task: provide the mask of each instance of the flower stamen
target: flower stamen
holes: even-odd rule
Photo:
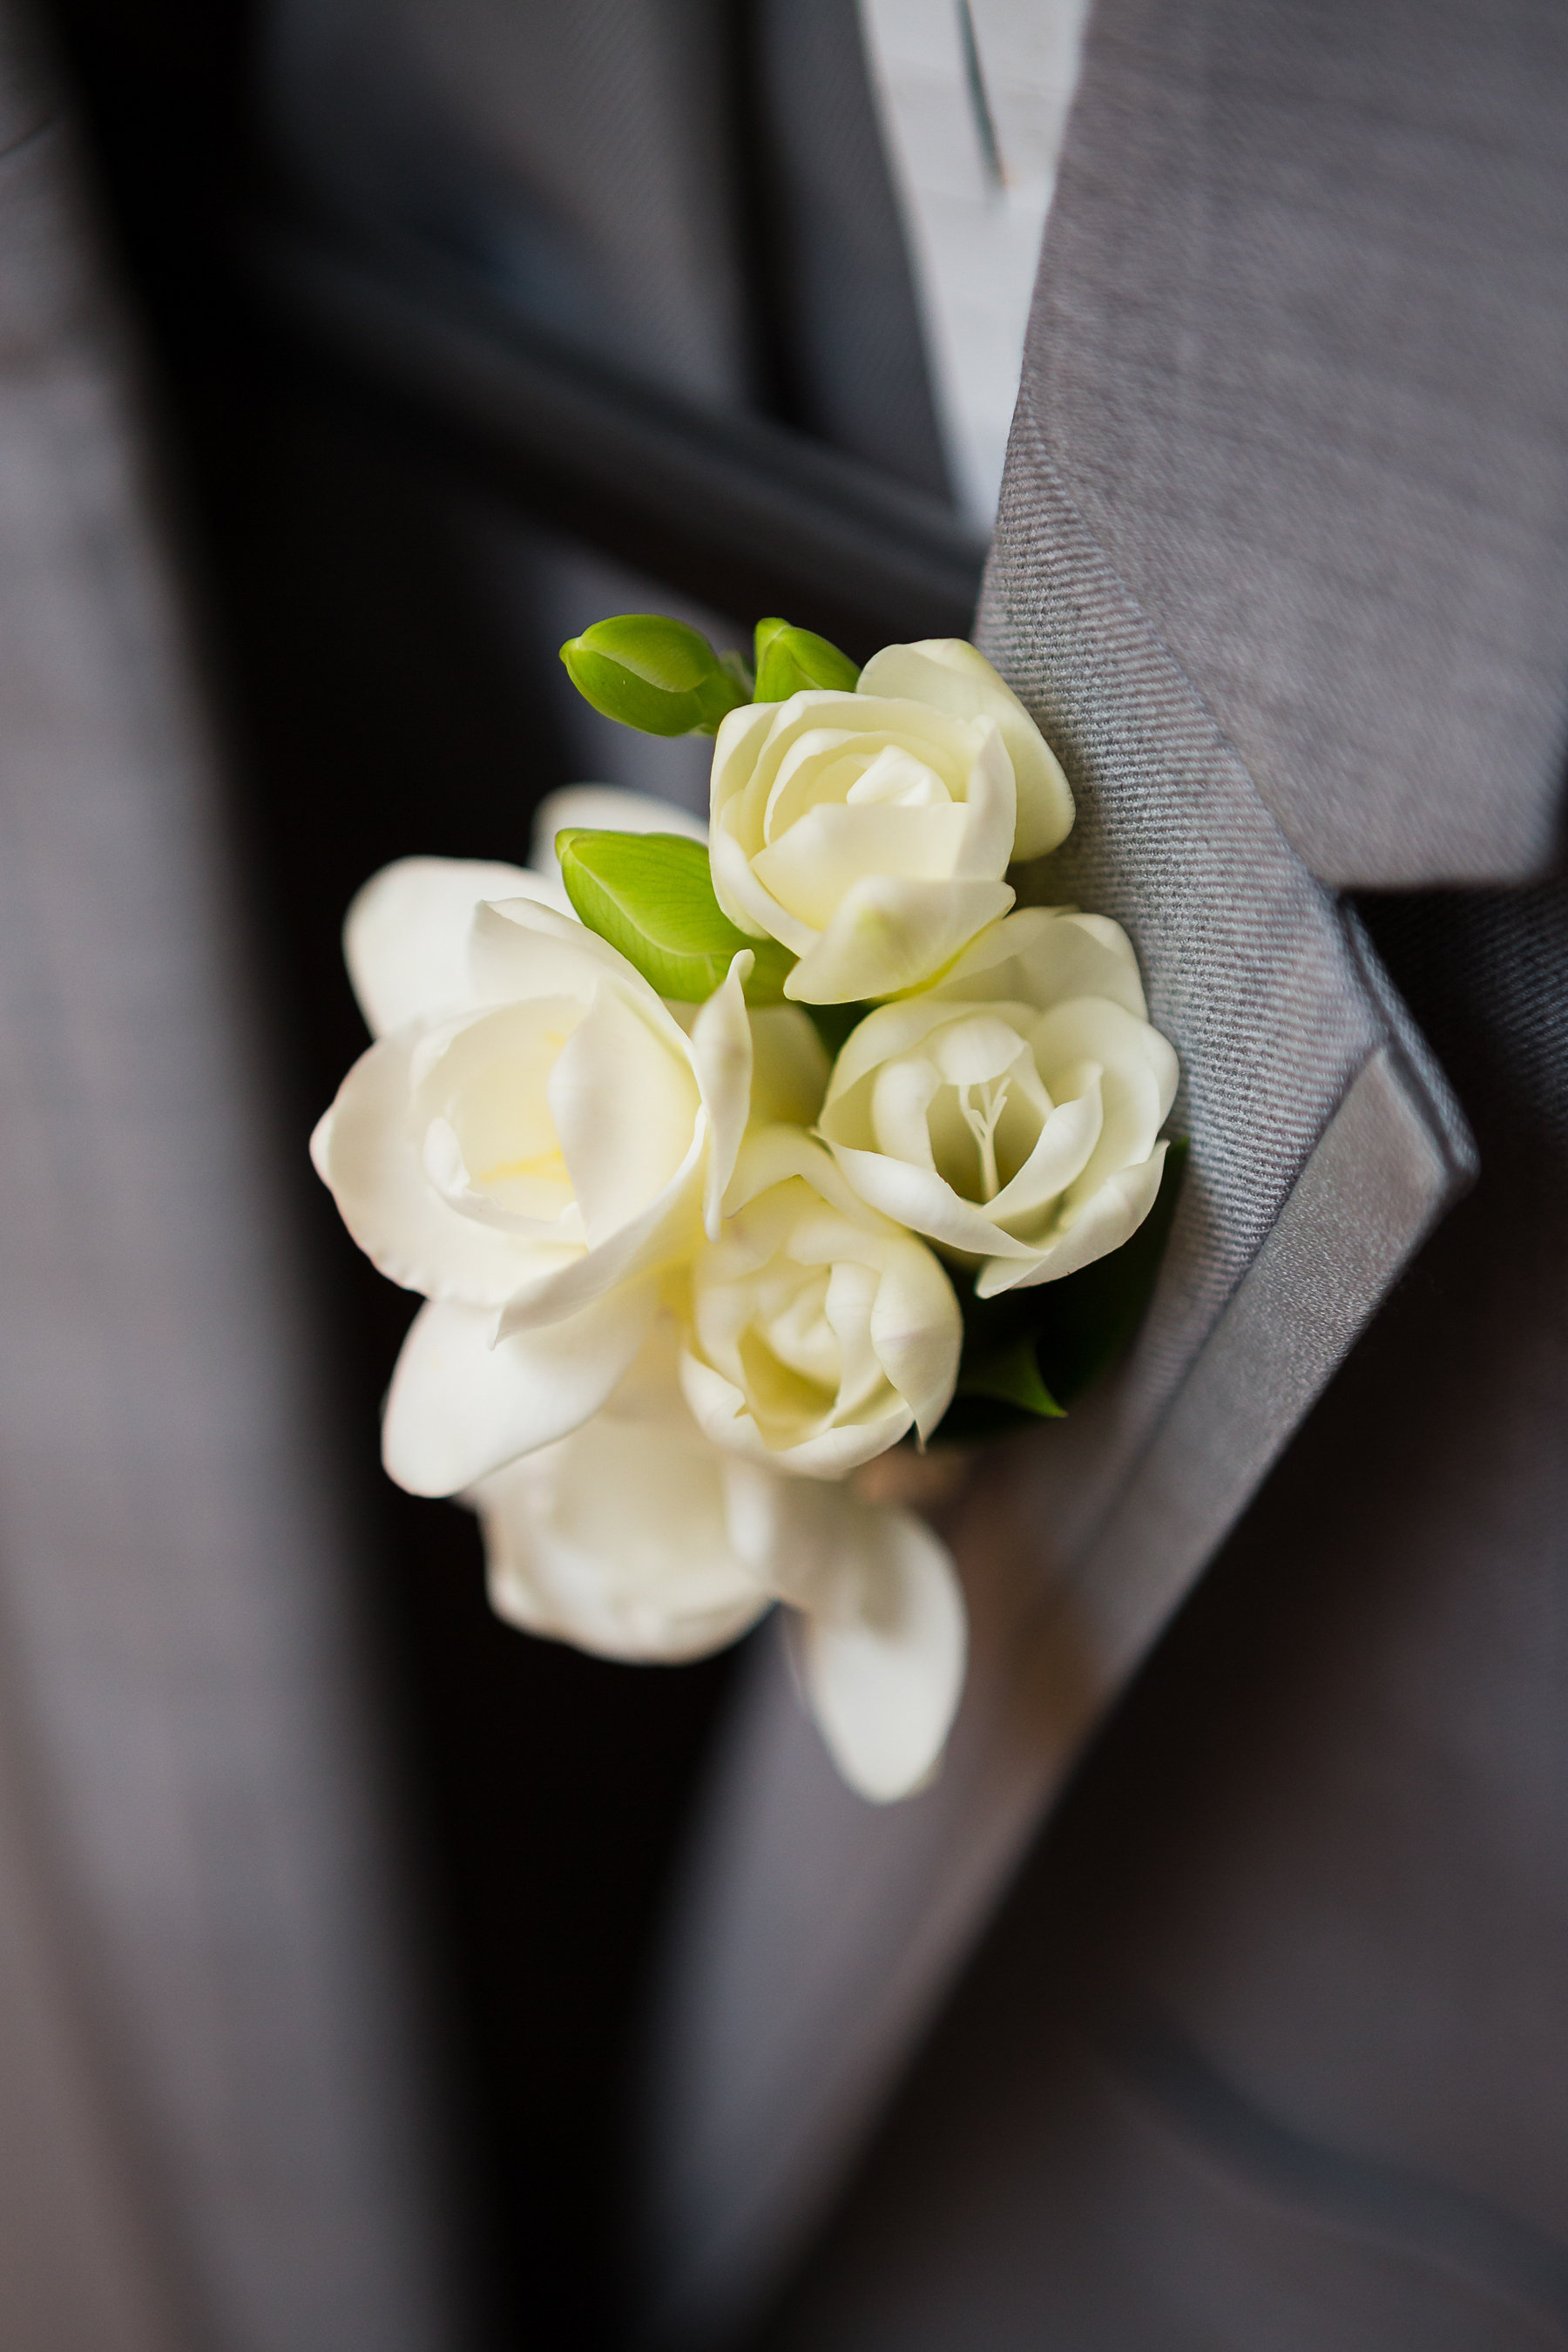
[[[997,1126],[1006,1103],[1009,1089],[1006,1073],[981,1087],[981,1106],[977,1110],[972,1099],[975,1087],[970,1083],[957,1087],[959,1108],[976,1143],[980,1158],[982,1199],[988,1203],[997,1196],[1000,1185],[994,1138]]]

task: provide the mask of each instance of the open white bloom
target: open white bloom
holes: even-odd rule
[[[875,1010],[850,1035],[834,1069],[819,1128],[850,1185],[869,1205],[980,1265],[975,1286],[980,1297],[1059,1278],[1119,1247],[1147,1216],[1158,1191],[1166,1146],[1157,1139],[1174,1095],[1179,1072],[1173,1050],[1149,1022],[1134,955],[1125,934],[1114,921],[1069,910],[1032,908],[1015,912],[979,938],[938,986],[917,998]]]
[[[390,1278],[427,1297],[400,1356],[384,1425],[384,1458],[392,1477],[416,1494],[451,1494],[525,1452],[562,1437],[603,1404],[639,1349],[657,1307],[658,1276],[714,1227],[748,1115],[752,1059],[741,956],[687,1036],[651,988],[613,947],[542,901],[550,886],[515,870],[421,858],[388,867],[356,898],[345,928],[349,967],[377,1041],[354,1066],[312,1139],[312,1155],[356,1241]]]
[[[809,1477],[836,1478],[881,1453],[914,1428],[923,1439],[938,1423],[953,1392],[962,1337],[958,1303],[945,1272],[923,1244],[858,1199],[825,1150],[798,1129],[774,1126],[747,1138],[727,1194],[721,1234],[700,1252],[690,1269],[690,1336],[680,1370],[687,1398],[698,1421],[713,1442]]]
[[[878,1801],[902,1796],[926,1778],[941,1753],[963,1681],[966,1634],[963,1597],[945,1546],[916,1516],[861,1502],[847,1486],[795,1480],[710,1444],[683,1404],[666,1337],[658,1332],[605,1409],[578,1431],[483,1480],[469,1496],[483,1521],[491,1601],[499,1614],[520,1626],[613,1658],[674,1661],[703,1655],[732,1640],[781,1598],[801,1612],[803,1683],[831,1751],[850,1785]]]
[[[724,912],[749,935],[775,938],[799,958],[784,992],[804,1003],[826,1003],[890,996],[928,982],[1015,899],[1004,877],[1010,863],[1056,846],[1072,825],[1073,803],[1059,765],[1022,705],[975,648],[957,639],[885,648],[866,666],[854,692],[803,691],[781,704],[753,704],[731,712],[719,728],[712,767],[710,849],[715,890]]]

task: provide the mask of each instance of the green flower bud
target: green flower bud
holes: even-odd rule
[[[758,701],[782,701],[800,690],[853,690],[859,675],[859,667],[828,641],[813,633],[775,618],[760,621],[755,627],[756,684],[754,698]]]
[[[643,731],[668,738],[696,732],[713,734],[726,713],[749,699],[737,676],[723,664],[705,636],[684,623],[665,616],[633,614],[600,621],[561,647],[561,657],[579,692],[603,715]]]

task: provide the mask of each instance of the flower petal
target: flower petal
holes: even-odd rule
[[[759,928],[756,913],[744,894],[742,877],[749,875],[748,850],[762,846],[760,823],[754,839],[750,839],[745,810],[746,792],[776,715],[777,706],[752,703],[728,713],[717,731],[710,777],[710,833],[713,882],[721,909],[732,922],[754,935]]]
[[[596,1654],[636,1660],[679,1661],[706,1654],[735,1639],[773,1604],[773,1591],[753,1575],[732,1541],[726,1504],[733,1465],[704,1443],[675,1392],[672,1412],[626,1418],[614,1407],[555,1446],[527,1456],[481,1484],[471,1496],[484,1527],[491,1603],[501,1617],[531,1632],[566,1640]]]
[[[1028,1264],[998,1257],[985,1263],[975,1280],[976,1297],[986,1299],[1015,1288],[1029,1287],[1069,1275],[1106,1255],[1131,1237],[1153,1206],[1159,1190],[1167,1146],[1162,1139],[1145,1161],[1110,1176]]]
[[[1081,1176],[1102,1132],[1101,1083],[1092,1071],[1083,1092],[1058,1103],[1047,1118],[1029,1157],[988,1205],[991,1215],[1003,1228],[1028,1219]]]
[[[645,1004],[612,984],[597,988],[592,1005],[561,1045],[544,1091],[590,1245],[601,1245],[632,1223],[669,1183],[689,1154],[700,1108],[700,1095],[687,1041],[673,1024],[657,1028],[647,1019]]]
[[[476,1000],[486,1003],[574,994],[589,1002],[606,979],[637,1003],[645,1019],[683,1054],[682,1033],[652,987],[616,949],[572,917],[563,918],[540,902],[516,898],[485,903],[476,911],[469,954]]]
[[[889,646],[876,654],[862,671],[856,691],[875,697],[910,698],[962,719],[989,718],[997,725],[1012,762],[1016,788],[1016,833],[1014,854],[1017,859],[1033,858],[1059,845],[1072,827],[1075,811],[1070,789],[1058,760],[1022,703],[981,654],[963,639],[940,639]]]
[[[796,955],[811,946],[816,936],[811,926],[779,904],[754,874],[751,861],[731,830],[731,809],[716,815],[710,848],[710,866],[716,897],[725,916],[749,936],[774,938]]]
[[[537,897],[570,918],[571,910],[561,887],[512,865],[433,857],[406,857],[382,869],[356,893],[344,921],[343,944],[350,977],[367,1024],[377,1038],[416,1020],[454,1013],[475,1002],[468,963],[468,947],[476,909],[484,900]]]
[[[725,1192],[731,1178],[751,1111],[753,1055],[752,1032],[743,996],[743,984],[755,961],[749,950],[740,950],[732,960],[726,980],[699,1011],[690,1034],[691,1054],[709,1124],[707,1165],[704,1182],[704,1224],[710,1239],[717,1237]]]
[[[1014,1255],[1030,1261],[1037,1254],[1028,1244],[1012,1240],[982,1208],[963,1199],[934,1169],[917,1166],[875,1150],[861,1150],[829,1140],[839,1167],[859,1198],[881,1214],[948,1248],[973,1256]]]
[[[570,1318],[493,1342],[495,1316],[482,1309],[453,1305],[426,1305],[416,1318],[399,1358],[387,1402],[383,1432],[383,1464],[395,1481],[415,1495],[447,1496],[471,1486],[517,1457],[563,1438],[598,1411],[624,1376],[645,1339],[657,1308],[657,1286],[647,1282],[622,1286]]]
[[[773,1449],[766,1444],[740,1390],[721,1373],[689,1352],[680,1363],[681,1385],[692,1414],[708,1437],[715,1444],[778,1472],[812,1480],[836,1480],[879,1455],[907,1434],[914,1421],[910,1408],[901,1402],[880,1415],[823,1429],[794,1446]]]
[[[753,1060],[750,1116],[758,1126],[784,1121],[809,1129],[821,1109],[829,1075],[829,1061],[811,1019],[801,1007],[786,1004],[750,1010]]]
[[[865,1503],[845,1488],[791,1488],[784,1515],[780,1555],[790,1569],[779,1580],[783,1595],[805,1612],[803,1674],[812,1708],[833,1758],[848,1783],[872,1801],[886,1802],[909,1795],[928,1780],[938,1762],[961,1697],[966,1664],[967,1626],[963,1594],[948,1548],[912,1513]]]
[[[1017,1000],[1039,1008],[1082,996],[1104,997],[1141,1020],[1147,1018],[1147,1007],[1134,952],[1124,929],[1110,919],[1063,908],[1025,907],[980,934],[934,985],[933,995],[968,1001]]]
[[[706,1125],[700,1119],[682,1165],[643,1211],[595,1248],[573,1254],[559,1251],[550,1263],[542,1250],[534,1262],[540,1269],[516,1286],[503,1307],[498,1328],[501,1336],[544,1326],[574,1314],[616,1286],[663,1269],[689,1252],[700,1239],[701,1175],[706,1154]]]
[[[975,932],[1007,911],[1016,895],[1004,882],[976,879],[936,882],[878,877],[860,880],[847,892],[827,928],[805,952],[784,983],[784,995],[796,1002],[826,1004],[895,994],[927,982],[957,955]]]
[[[1174,1050],[1158,1031],[1106,1000],[1085,998],[1050,1007],[1036,1023],[1033,1038],[1037,1064],[1047,1087],[1055,1088],[1054,1073],[1068,1066],[1096,1061],[1102,1066],[1103,1122],[1094,1149],[1074,1186],[1074,1199],[1086,1199],[1110,1173],[1144,1161],[1170,1109],[1180,1075]]]
[[[780,906],[816,930],[826,929],[844,895],[859,880],[882,876],[944,884],[959,867],[970,815],[961,803],[925,807],[821,804],[808,810],[751,861],[753,874]],[[997,879],[1005,864],[1005,851],[993,877]]]
[[[952,1286],[938,1260],[919,1242],[903,1235],[889,1245],[870,1317],[870,1337],[877,1354],[889,1380],[909,1406],[921,1439],[929,1436],[945,1412],[954,1391],[963,1337],[961,1311]]]
[[[542,1262],[527,1242],[453,1208],[430,1181],[422,1159],[423,1136],[412,1115],[415,1059],[427,1045],[429,1033],[414,1026],[377,1042],[355,1063],[311,1138],[311,1156],[355,1242],[389,1279],[429,1297],[499,1307]]]

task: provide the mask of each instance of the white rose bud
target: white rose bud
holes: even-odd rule
[[[795,1479],[710,1443],[683,1402],[665,1335],[659,1331],[602,1412],[576,1432],[484,1479],[468,1496],[482,1518],[492,1606],[521,1628],[617,1659],[676,1661],[703,1655],[736,1638],[778,1599],[799,1612],[802,1683],[831,1752],[849,1784],[875,1801],[901,1797],[927,1779],[942,1750],[963,1685],[967,1641],[963,1600],[947,1548],[912,1512],[868,1504],[845,1485]]]
[[[960,1311],[949,1278],[925,1245],[858,1200],[822,1147],[798,1129],[781,1127],[757,1132],[744,1144],[725,1203],[727,1213],[720,1238],[700,1252],[690,1268],[690,1341],[681,1367],[686,1396],[698,1421],[713,1441],[782,1469],[834,1479],[880,1454],[913,1429],[923,1438],[937,1425],[953,1392],[962,1338]]]
[[[1150,1024],[1131,945],[1114,921],[1070,911],[1033,908],[1014,913],[976,941],[938,987],[918,998],[876,1010],[849,1035],[831,1078],[819,1128],[851,1186],[867,1202],[979,1266],[975,1287],[980,1297],[1061,1277],[1107,1254],[1130,1237],[1154,1204],[1165,1153],[1157,1133],[1169,1112],[1179,1074],[1173,1048]]]
[[[723,911],[748,934],[776,939],[799,958],[784,992],[804,1003],[826,1003],[887,997],[924,984],[949,964],[981,929],[1006,912],[1015,895],[1003,877],[1014,859],[1036,856],[1065,838],[1074,818],[1070,793],[1058,763],[1021,704],[981,655],[960,639],[885,648],[866,666],[854,692],[812,691],[731,711],[719,729],[712,770],[710,845],[714,887]]]
[[[312,1155],[353,1236],[384,1275],[427,1297],[401,1353],[384,1425],[384,1460],[392,1477],[416,1494],[449,1494],[577,1426],[604,1402],[639,1350],[656,1311],[660,1272],[690,1253],[717,1217],[749,1111],[752,1043],[742,992],[745,953],[685,1034],[649,985],[614,948],[543,902],[551,885],[505,869],[419,858],[388,867],[358,896],[345,927],[350,971],[378,1040],[354,1066],[312,1139]]]

